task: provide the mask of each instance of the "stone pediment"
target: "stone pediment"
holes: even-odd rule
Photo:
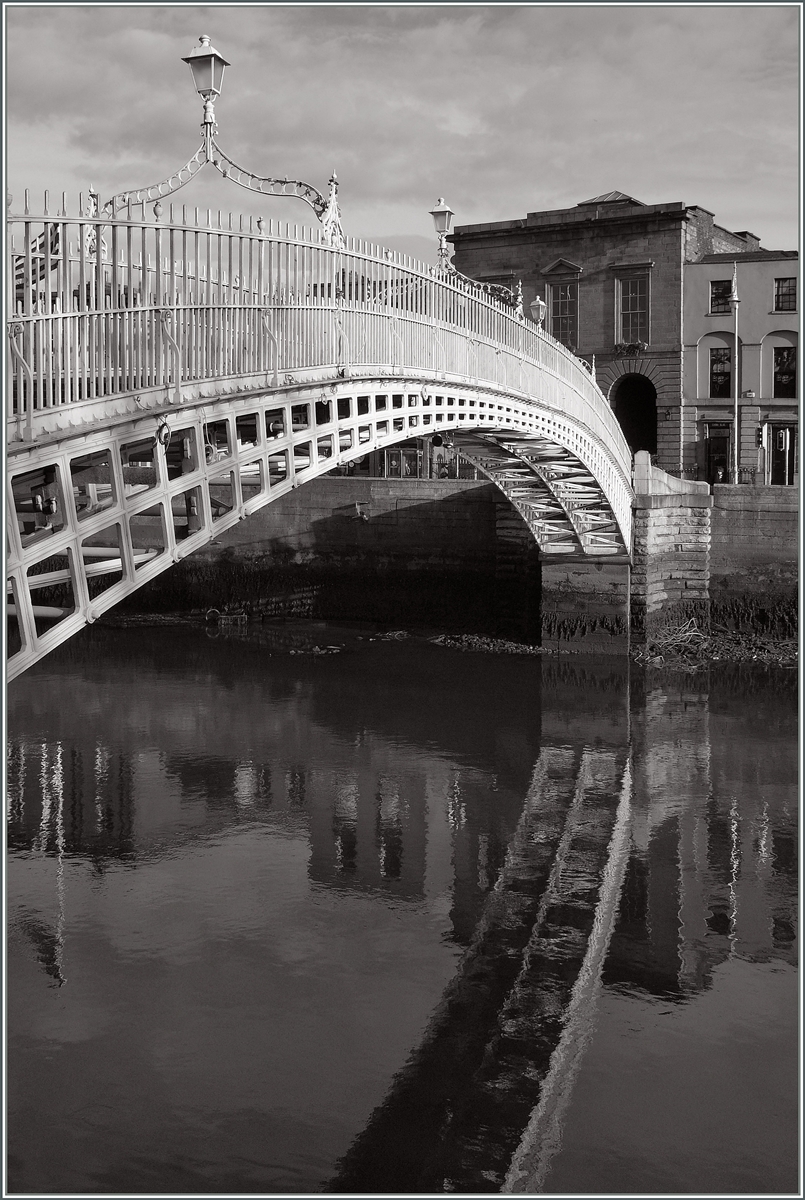
[[[559,258],[541,271],[542,276],[555,275],[578,275],[583,272],[583,267],[565,258]]]

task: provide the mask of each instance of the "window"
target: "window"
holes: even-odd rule
[[[796,311],[796,278],[775,278],[774,312],[787,311]]]
[[[731,280],[713,280],[710,284],[710,314],[725,313],[729,313],[731,310],[729,300],[732,289],[732,285]]]
[[[711,398],[731,398],[731,349],[727,347],[711,347],[709,371],[710,381],[709,394]]]
[[[620,279],[620,306],[621,326],[619,342],[629,344],[640,342],[648,342],[649,327],[648,296],[648,276],[641,275]]]
[[[551,300],[551,334],[559,341],[568,347],[575,350],[578,343],[578,283],[573,282],[554,284],[550,288]]]
[[[773,372],[773,398],[796,398],[797,391],[796,382],[796,347],[792,346],[774,347]]]

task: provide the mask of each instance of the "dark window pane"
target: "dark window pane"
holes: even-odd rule
[[[796,398],[796,347],[774,347],[773,388],[773,398]]]
[[[711,398],[729,398],[731,394],[731,350],[727,347],[710,348],[710,388],[709,393]]]

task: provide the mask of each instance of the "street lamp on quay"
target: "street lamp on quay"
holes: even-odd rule
[[[316,188],[304,182],[275,177],[260,177],[239,166],[225,154],[215,140],[218,130],[214,112],[215,101],[221,93],[225,68],[230,65],[212,45],[208,35],[200,35],[199,43],[183,61],[189,65],[196,90],[203,100],[202,144],[186,164],[162,182],[145,188],[117,193],[103,205],[103,213],[112,217],[130,204],[146,204],[153,201],[156,216],[161,212],[161,199],[174,193],[191,181],[204,165],[210,163],[226,178],[250,191],[262,195],[299,198],[311,207],[320,221],[325,243],[339,249],[345,248],[346,243],[341,224],[337,195],[337,178],[334,172],[330,179],[328,196],[324,197]]]
[[[739,377],[740,355],[738,337],[738,309],[740,301],[737,291],[737,262],[734,262],[731,292],[728,299],[733,316],[733,331],[734,339],[733,362],[733,389],[734,401],[733,424],[732,469],[732,484],[739,484],[739,462],[740,458],[739,445],[740,434],[739,427]]]

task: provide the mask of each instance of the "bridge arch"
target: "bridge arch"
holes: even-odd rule
[[[453,272],[424,267],[400,255],[353,241],[336,250],[308,231],[165,225],[140,216],[49,219],[45,214],[9,215],[12,234],[9,289],[16,310],[9,326],[8,593],[19,636],[8,670],[12,677],[156,575],[281,494],[370,451],[438,432],[506,494],[545,553],[628,556],[631,542],[631,454],[608,403],[581,362],[507,303]],[[52,587],[69,593],[67,604],[41,603]],[[106,238],[108,259],[95,253]],[[196,249],[177,259],[180,245]]]

